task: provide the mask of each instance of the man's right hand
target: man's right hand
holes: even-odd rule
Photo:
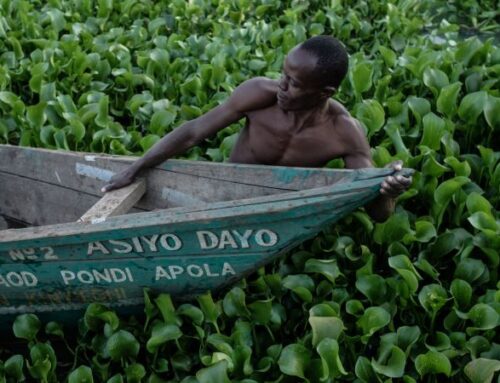
[[[101,188],[101,192],[105,193],[106,192],[124,187],[131,184],[135,180],[137,173],[132,167],[129,167],[124,170],[114,175],[110,180],[108,184]]]

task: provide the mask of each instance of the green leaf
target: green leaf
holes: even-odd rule
[[[442,206],[446,206],[449,202],[454,194],[464,185],[471,181],[466,177],[456,177],[446,181],[440,184],[437,188],[434,194],[434,199],[436,203]]]
[[[54,349],[47,343],[38,343],[30,348],[30,358],[32,362],[31,366],[28,365],[29,369],[31,375],[36,378],[47,379],[48,375],[55,370],[57,365],[57,361]]]
[[[408,234],[412,233],[407,213],[397,212],[392,215],[383,223],[376,224],[374,234],[374,238],[375,242],[379,244],[390,243],[396,242],[401,240]]]
[[[431,68],[427,68],[423,74],[423,80],[424,84],[432,90],[439,91],[443,88],[449,84],[448,76],[442,71],[438,69]]]
[[[311,352],[301,344],[294,343],[288,345],[283,349],[279,358],[278,363],[280,371],[287,375],[291,376],[295,376],[303,379],[307,382],[310,382],[305,376],[305,370],[309,364],[311,359]]]
[[[212,383],[216,382],[225,383],[231,383],[227,375],[228,363],[226,360],[222,360],[206,368],[201,369],[196,373],[196,377],[200,383]]]
[[[357,96],[360,97],[363,93],[368,91],[372,87],[373,65],[368,62],[358,62],[350,71],[350,76],[351,82]]]
[[[424,116],[423,121],[423,127],[424,125],[422,140],[421,138],[420,144],[428,147],[434,150],[438,150],[440,147],[441,136],[442,137],[445,130],[445,122],[435,114],[431,112]]]
[[[109,337],[106,343],[106,350],[107,352],[113,360],[118,361],[124,358],[135,358],[138,354],[141,346],[133,334],[125,330],[120,330],[115,333]]]
[[[406,355],[400,348],[396,346],[392,346],[390,353],[390,355],[387,360],[384,364],[375,360],[372,360],[372,366],[375,372],[391,378],[399,378],[403,376],[406,363]]]
[[[473,227],[479,230],[490,230],[494,232],[498,230],[498,225],[494,218],[488,213],[482,211],[478,211],[467,218]]]
[[[202,311],[197,307],[191,304],[185,303],[187,304],[183,304],[177,309],[177,313],[181,316],[184,316],[190,318],[190,320],[194,323],[198,325],[202,324],[204,320],[204,315]]]
[[[409,258],[405,255],[397,255],[399,256],[390,257],[388,261],[390,267],[396,270],[400,276],[404,279],[409,288],[411,293],[413,294],[417,291],[418,287],[418,279],[421,279],[421,277],[412,263]]]
[[[33,314],[22,314],[17,316],[13,324],[13,330],[14,334],[17,338],[21,338],[30,341],[34,340],[41,327],[41,323],[37,316]]]
[[[487,92],[483,91],[477,91],[479,92],[470,93],[465,96],[462,100],[458,109],[458,114],[462,120],[466,121],[472,124],[476,122],[478,118],[485,108],[488,97]]]
[[[355,284],[357,289],[363,293],[370,301],[373,304],[379,304],[385,301],[385,297],[387,292],[386,285],[384,278],[375,274],[367,275],[361,276],[357,279]]]
[[[168,324],[174,324],[180,326],[182,322],[177,314],[170,295],[168,294],[162,293],[154,300],[162,316],[164,322]]]
[[[451,364],[448,358],[442,353],[434,351],[429,351],[425,354],[418,355],[415,361],[415,367],[420,375],[422,377],[428,374],[444,374],[449,377],[451,374]]]
[[[487,268],[485,264],[480,260],[471,258],[467,258],[460,261],[455,270],[454,276],[457,278],[462,279],[466,281],[471,284],[479,280],[484,273],[487,272]]]
[[[421,334],[421,329],[417,326],[402,326],[397,329],[397,345],[408,355],[411,349],[412,345],[416,343],[419,339]]]
[[[92,383],[94,382],[92,374],[92,371],[90,367],[82,365],[76,369],[71,372],[68,377],[68,383]]]
[[[450,291],[453,297],[458,308],[462,310],[466,309],[469,305],[471,301],[472,295],[473,290],[469,283],[463,280],[459,279],[454,279],[451,284]]]
[[[148,130],[150,132],[161,137],[168,131],[176,117],[176,114],[170,111],[166,110],[160,110],[155,112],[151,118],[151,121]]]
[[[138,363],[134,363],[129,365],[125,368],[126,379],[127,377],[127,383],[140,383],[142,380],[146,375],[146,370],[142,364]]]
[[[146,346],[147,350],[151,353],[155,353],[162,345],[171,340],[177,340],[183,335],[182,332],[178,326],[174,324],[158,323],[153,327],[152,331],[151,336],[147,342]]]
[[[379,51],[381,54],[387,66],[392,67],[396,64],[397,58],[396,53],[392,50],[388,48],[381,45],[379,47]]]
[[[307,273],[316,273],[321,274],[329,280],[330,282],[335,283],[335,279],[339,277],[341,274],[335,259],[315,259],[313,258],[306,261],[304,271]]]
[[[366,383],[379,382],[380,380],[374,371],[371,363],[367,358],[363,356],[358,356],[355,367],[355,372],[356,376]]]
[[[316,348],[317,352],[321,359],[321,363],[323,374],[322,373],[321,381],[333,380],[337,377],[348,374],[345,370],[342,364],[339,354],[339,345],[337,340],[328,338],[323,338]]]
[[[312,329],[312,343],[315,348],[322,340],[328,338],[337,340],[345,328],[343,322],[340,318],[335,317],[331,317],[309,316],[309,323]]]
[[[500,323],[500,315],[496,311],[496,310],[487,304],[483,303],[479,303],[474,305],[468,313],[468,317],[473,323],[475,329],[483,330],[487,330],[496,328]]]
[[[312,292],[314,288],[314,281],[309,276],[302,274],[296,275],[289,275],[282,280],[282,285],[286,288],[291,290],[305,302],[312,302]]]
[[[197,300],[203,313],[205,317],[207,322],[212,323],[219,333],[218,327],[217,320],[221,312],[220,308],[214,302],[212,297],[209,292],[205,294],[198,296]]]
[[[471,192],[467,197],[466,204],[468,212],[472,215],[477,212],[483,212],[487,214],[491,214],[492,207],[489,201],[478,193],[476,192]]]
[[[33,128],[41,128],[47,119],[45,113],[44,113],[46,105],[47,104],[43,102],[39,103],[39,104],[27,107],[26,110],[26,116],[28,121]]]
[[[384,126],[385,120],[385,113],[383,108],[378,101],[374,100],[363,100],[363,102],[356,105],[355,110],[355,115],[358,120],[362,123],[367,130],[368,136],[371,136],[380,130]]]
[[[494,130],[500,130],[500,115],[498,112],[500,109],[500,97],[495,97],[489,94],[483,110],[485,118],[489,126]]]
[[[431,111],[431,105],[429,101],[427,99],[413,96],[412,96],[407,99],[408,105],[416,119],[418,123],[421,123],[423,117],[430,113]]]
[[[238,287],[234,287],[226,294],[223,300],[223,307],[225,314],[229,317],[241,316],[246,317],[250,317],[250,312],[246,306],[245,297],[245,293],[242,289]]]
[[[251,313],[252,320],[256,323],[265,325],[271,320],[272,314],[272,304],[273,298],[269,298],[271,299],[254,301],[247,306]]]
[[[384,308],[380,307],[370,307],[365,310],[362,316],[358,319],[356,323],[358,327],[362,329],[363,335],[361,339],[363,343],[367,343],[367,340],[377,331],[389,324],[391,320],[391,316]]]
[[[470,379],[472,383],[492,383],[495,372],[500,371],[500,360],[495,360],[483,358],[479,358],[469,362],[465,367],[464,370],[465,375]]]
[[[145,152],[147,151],[152,147],[157,143],[162,138],[157,135],[153,134],[148,134],[148,135],[142,138],[139,143],[144,153]]]
[[[438,111],[443,114],[449,118],[452,118],[455,114],[457,110],[457,103],[458,95],[460,91],[462,85],[459,81],[454,83],[446,86],[441,89],[439,96],[436,103]]]
[[[24,356],[17,354],[8,358],[4,363],[5,374],[19,381],[24,381],[25,376],[23,372],[24,364]]]
[[[419,301],[422,306],[426,311],[430,313],[434,313],[438,311],[446,304],[448,297],[445,289],[441,285],[435,284],[431,284],[423,287],[418,296]]]

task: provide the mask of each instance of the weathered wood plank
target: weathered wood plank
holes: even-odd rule
[[[24,221],[33,226],[44,225],[76,221],[80,216],[98,201],[99,197],[57,186],[33,180],[10,174],[0,173],[0,184],[2,184],[2,193],[0,193],[0,213],[10,217]]]
[[[48,226],[42,229],[23,229],[13,233],[9,233],[9,240],[19,240],[32,238],[59,237],[76,234],[81,235],[92,232],[105,234],[106,232],[119,228],[123,233],[129,228],[133,230],[167,224],[196,222],[200,225],[209,222],[213,222],[228,215],[233,215],[236,221],[248,215],[254,214],[258,211],[263,211],[271,217],[279,212],[292,210],[302,205],[306,206],[312,203],[314,199],[342,200],[346,197],[356,201],[363,197],[366,192],[373,189],[378,190],[381,179],[376,177],[371,179],[349,183],[341,183],[331,186],[296,192],[284,193],[272,196],[266,196],[242,200],[213,203],[203,207],[170,209],[157,212],[143,213],[134,216],[128,215],[111,218],[104,223],[97,225],[87,225],[83,226],[75,224]],[[5,234],[0,233],[0,244],[6,240]],[[384,169],[373,169],[374,174],[380,173]],[[351,178],[356,176],[359,172],[351,172]]]
[[[141,178],[126,187],[106,193],[96,204],[79,219],[79,222],[88,223],[102,222],[107,218],[111,216],[115,216],[127,213],[141,198],[144,194],[146,190],[146,184],[145,180]]]
[[[100,195],[100,189],[111,177],[114,173],[123,169],[130,163],[130,159],[119,159],[109,156],[102,157],[94,155],[75,154],[71,152],[39,150],[12,147],[0,145],[0,171],[17,174],[55,184],[60,184],[73,189],[93,194]],[[193,175],[162,170],[162,168],[156,168],[144,174],[147,181],[148,194],[139,202],[138,207],[147,210],[161,209],[182,206],[189,206],[203,204],[210,202],[247,198],[252,196],[267,195],[282,193],[282,189],[251,185],[201,177]],[[5,161],[10,161],[12,166],[7,166]],[[245,180],[244,172],[239,179]],[[189,163],[193,161],[181,161]]]
[[[200,161],[168,160],[155,169],[220,181],[227,181],[233,183],[285,190],[299,190],[307,188],[324,186],[341,180],[347,171],[339,169],[334,170],[330,169],[284,167],[248,164],[218,163]],[[45,164],[55,156],[60,158],[59,164],[73,166],[75,162],[80,162],[106,168],[108,164],[110,170],[115,171],[137,159],[136,157],[101,155],[82,153],[16,147],[5,145],[0,145],[0,170],[2,170],[2,160],[10,160],[15,166],[18,162],[20,168],[33,167],[33,163],[38,164]],[[40,174],[43,172],[34,171],[34,174]],[[50,176],[56,175],[45,171]],[[28,163],[23,165],[23,161]]]
[[[0,230],[6,230],[8,227],[7,221],[0,215]]]
[[[74,222],[99,201],[100,196],[77,191],[60,186],[5,173],[0,172],[0,183],[2,186],[2,191],[0,194],[0,213],[15,220],[22,221],[31,226],[51,225],[59,223]],[[140,212],[144,210],[134,209],[133,212]]]

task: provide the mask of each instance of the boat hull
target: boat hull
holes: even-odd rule
[[[120,312],[137,312],[142,305],[144,290],[168,293],[180,299],[187,299],[207,291],[215,291],[233,283],[271,261],[284,252],[318,233],[323,227],[336,221],[377,196],[382,179],[390,173],[391,169],[363,169],[344,174],[342,182],[302,191],[289,191],[276,195],[213,203],[118,216],[93,224],[59,224],[23,229],[0,231],[0,324],[8,323],[14,316],[25,313],[36,313],[47,320],[72,321],[79,317],[89,303],[100,302]]]

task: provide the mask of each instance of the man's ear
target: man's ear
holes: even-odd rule
[[[324,86],[321,92],[323,97],[329,98],[334,94],[335,94],[337,90],[336,87],[332,86]]]

